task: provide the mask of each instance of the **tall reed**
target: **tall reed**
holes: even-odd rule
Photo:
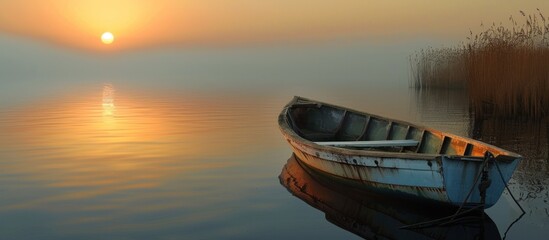
[[[431,48],[423,49],[414,55],[410,57],[412,80],[411,84],[416,88],[422,89],[439,88],[465,88],[464,80],[466,76],[466,71],[464,61],[463,49],[458,47],[453,48],[445,48],[437,49]]]
[[[526,116],[537,117],[549,115],[549,24],[539,9],[536,15],[527,15],[521,11],[522,18],[525,22],[520,26],[511,16],[508,20],[512,23],[508,27],[494,24],[486,30],[473,36],[472,32],[465,43],[458,47],[437,49],[430,48],[421,51],[411,58],[412,86],[423,89],[434,88],[467,88],[470,97],[471,107],[477,115],[492,114],[503,116]]]

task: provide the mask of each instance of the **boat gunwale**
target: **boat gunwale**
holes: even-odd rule
[[[435,154],[431,153],[390,152],[382,151],[376,151],[360,149],[351,149],[320,145],[313,142],[300,136],[289,124],[288,114],[291,107],[297,105],[299,100],[305,101],[320,106],[326,106],[351,112],[362,115],[368,115],[372,117],[389,121],[399,124],[411,126],[423,130],[462,141],[476,146],[480,146],[491,152],[498,160],[498,156],[504,156],[513,158],[515,160],[522,159],[522,155],[509,151],[505,150],[496,146],[470,138],[460,136],[421,125],[395,119],[384,117],[374,114],[364,112],[353,109],[296,96],[284,107],[279,116],[278,123],[284,135],[292,138],[295,142],[326,152],[348,155],[367,156],[390,158],[430,159],[434,159],[442,157],[457,158],[464,160],[483,160],[484,156],[472,156],[452,154],[452,155],[439,153]]]

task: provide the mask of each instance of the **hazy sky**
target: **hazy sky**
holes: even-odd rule
[[[192,46],[199,45],[228,45],[258,43],[301,42],[336,39],[370,39],[383,41],[390,39],[419,36],[446,38],[464,38],[470,29],[477,29],[481,22],[505,22],[511,14],[518,15],[519,9],[532,13],[538,8],[549,14],[549,1],[545,0],[518,1],[514,0],[493,0],[481,1],[473,0],[451,1],[405,0],[383,1],[359,0],[229,0],[48,0],[0,0],[0,31],[55,43],[64,46],[75,47],[91,50],[115,50],[172,45]],[[116,36],[115,44],[107,46],[100,43],[100,35],[107,30]]]
[[[408,55],[428,46],[440,47],[441,43],[455,44],[467,37],[469,29],[478,30],[481,23],[506,22],[510,15],[519,16],[519,10],[534,14],[537,8],[549,15],[549,0],[517,1],[513,0],[459,1],[394,0],[390,1],[350,0],[166,0],[0,0],[0,106],[29,97],[37,97],[52,90],[61,91],[82,85],[109,82],[119,85],[138,87],[146,84],[145,89],[158,86],[165,89],[194,90],[231,89],[235,91],[280,90],[292,94],[345,87],[358,90],[382,83],[388,86],[407,86],[409,75]],[[100,36],[107,30],[115,35],[115,42],[109,46],[101,43]]]

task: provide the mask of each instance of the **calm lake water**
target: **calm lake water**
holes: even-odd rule
[[[442,91],[418,93],[408,88],[405,53],[396,49],[384,59],[362,63],[341,64],[337,67],[321,57],[333,56],[330,61],[345,61],[377,52],[371,49],[360,52],[349,50],[320,53],[285,64],[282,57],[258,62],[248,55],[245,61],[214,60],[222,66],[208,78],[203,72],[181,77],[183,84],[178,84],[177,77],[128,76],[129,80],[102,78],[96,80],[80,79],[67,73],[66,80],[53,81],[21,80],[4,76],[0,110],[0,239],[352,239],[364,236],[383,238],[387,234],[415,238],[425,233],[395,228],[401,216],[413,215],[423,219],[433,213],[417,211],[404,203],[385,203],[375,199],[372,206],[329,188],[316,189],[329,198],[325,201],[343,209],[364,208],[355,215],[337,208],[326,210],[307,201],[306,197],[280,182],[292,166],[290,149],[282,139],[276,123],[278,113],[294,94],[430,126],[461,135],[470,136],[522,154],[525,158],[513,176],[510,187],[527,213],[507,232],[507,239],[542,239],[549,234],[549,210],[548,127],[546,122],[504,122],[491,119],[476,122],[470,115],[466,96],[462,92]],[[503,237],[508,227],[522,213],[506,191],[495,206],[487,210],[492,237]],[[471,229],[464,225],[436,231],[435,237],[460,239],[468,234]],[[224,81],[223,74],[232,79],[245,79],[241,82],[219,83],[226,87],[210,88],[207,82]],[[247,68],[247,62],[255,67],[255,74],[248,75],[230,70]],[[315,180],[302,174],[297,185],[315,184]],[[361,224],[349,230],[347,218]],[[380,221],[367,218],[384,213]],[[278,63],[281,71],[271,67],[271,63]],[[373,77],[367,74],[368,70],[374,71]],[[276,53],[262,53],[274,57]],[[392,73],[384,78],[381,73]]]

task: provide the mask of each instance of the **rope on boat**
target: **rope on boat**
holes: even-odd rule
[[[460,220],[455,217],[462,216],[473,211],[481,208],[484,209],[484,205],[480,204],[469,209],[462,211],[463,208],[470,197],[477,183],[484,171],[479,171],[479,172],[475,177],[475,179],[468,193],[456,212],[452,215],[428,221],[421,222],[400,227],[402,229],[424,228],[438,226],[447,225],[450,223],[455,223]],[[489,153],[491,156],[491,153],[487,152],[483,161],[481,167],[484,170],[485,166],[490,158],[489,157]]]
[[[457,223],[466,219],[471,219],[471,217],[464,216],[464,215],[476,210],[481,209],[482,213],[480,220],[484,220],[485,194],[487,189],[490,185],[491,181],[488,177],[487,167],[489,163],[493,162],[497,169],[501,179],[512,198],[517,205],[521,209],[522,213],[507,229],[503,239],[505,238],[512,225],[519,221],[525,213],[524,210],[511,192],[505,180],[497,162],[494,158],[493,154],[487,151],[485,154],[484,160],[481,166],[482,170],[476,176],[473,184],[466,197],[459,207],[457,211],[452,215],[436,219],[403,226],[399,229],[412,229],[433,227],[449,225]],[[482,179],[479,188],[481,195],[481,203],[471,208],[462,211],[462,210],[473,191],[480,177]],[[479,217],[475,217],[474,219],[479,219]]]
[[[466,197],[460,205],[460,206],[456,212],[453,216],[454,217],[458,216],[468,200],[472,193],[478,181],[481,176],[485,177],[487,175],[486,168],[487,164],[492,160],[493,162],[493,156],[488,150],[485,154],[484,160],[481,166],[482,171],[479,171],[479,172],[475,177],[474,183],[472,185]],[[482,201],[481,206],[482,204],[482,209],[484,209],[484,201]],[[480,184],[479,186],[479,191],[480,189]],[[481,194],[482,196],[482,192],[481,190]],[[477,207],[480,206],[479,204]],[[482,181],[481,184],[482,186]]]
[[[455,214],[436,219],[417,223],[413,224],[407,225],[400,227],[400,229],[410,229],[423,228],[439,226],[450,225],[450,223],[456,223],[460,221],[462,219],[454,219],[458,214],[460,215],[464,215],[473,211],[477,210],[483,206],[479,205],[469,209],[467,209],[462,212],[461,213],[457,212]]]

